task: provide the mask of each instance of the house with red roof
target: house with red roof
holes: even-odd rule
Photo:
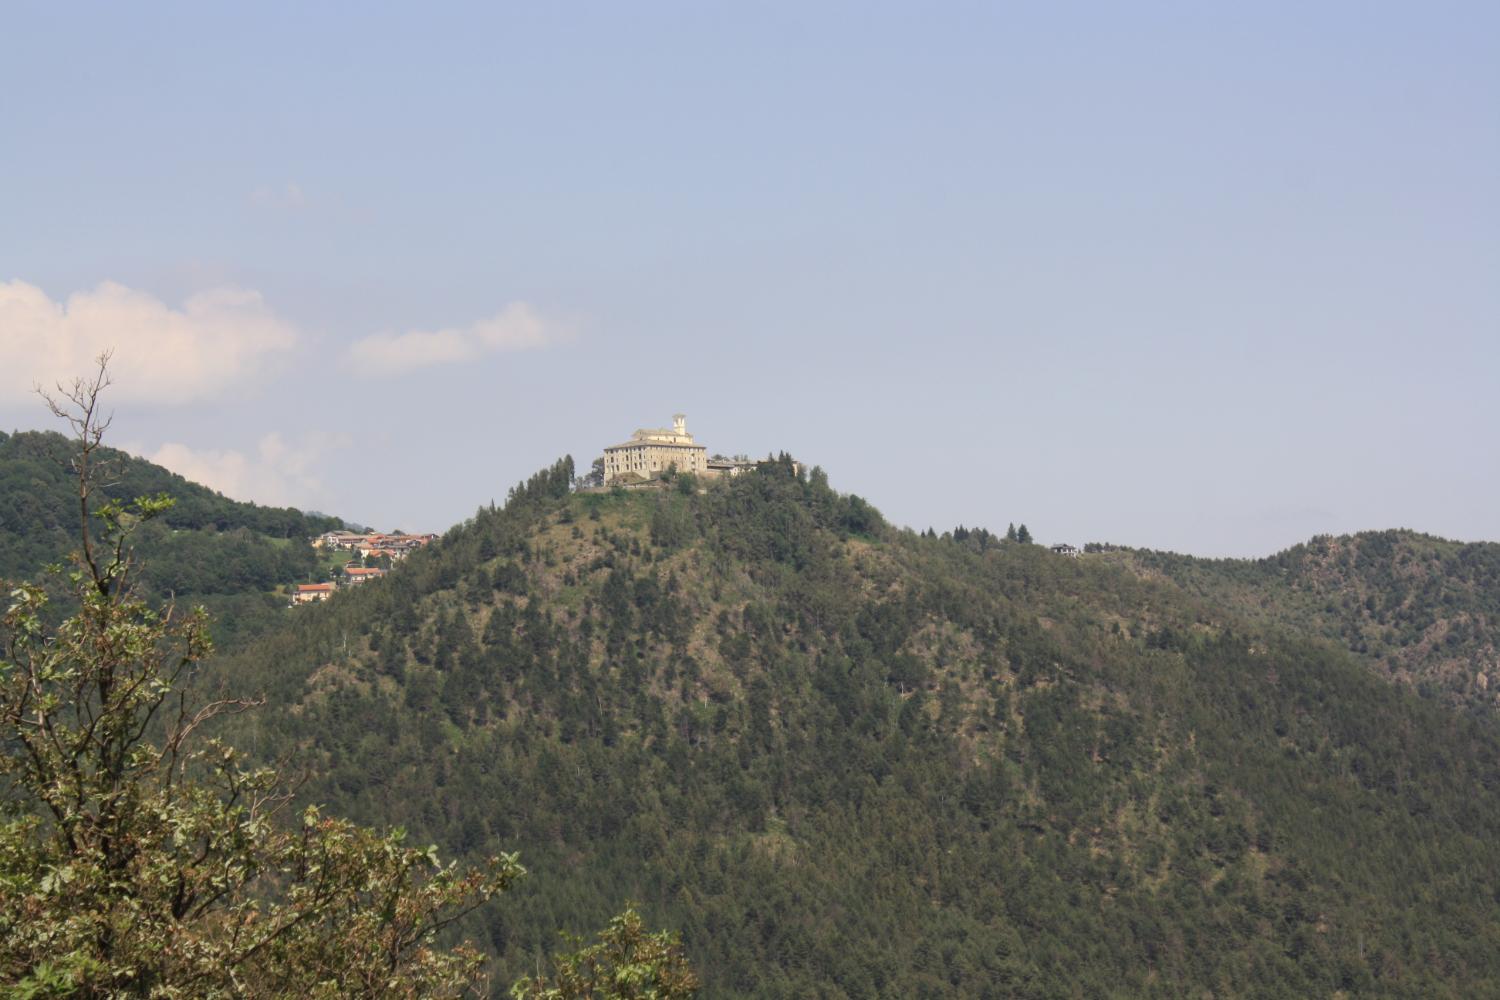
[[[299,584],[291,597],[292,606],[327,600],[331,597],[336,587],[333,583],[315,583],[313,584]]]
[[[386,571],[380,568],[349,565],[343,571],[344,579],[347,585],[352,586],[357,585],[384,575]]]

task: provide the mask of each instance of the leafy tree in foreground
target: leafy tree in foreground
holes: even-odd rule
[[[0,990],[15,996],[450,997],[481,989],[482,956],[470,947],[438,948],[432,940],[440,929],[503,890],[524,872],[514,855],[502,855],[467,873],[403,842],[400,830],[383,835],[309,809],[290,822],[291,793],[270,769],[247,769],[229,746],[196,737],[212,718],[252,707],[241,699],[191,703],[184,684],[211,648],[203,613],[151,608],[134,591],[129,540],[132,528],[171,507],[164,496],[91,508],[97,481],[91,465],[108,421],[100,419],[99,394],[108,383],[105,355],[93,380],[77,380],[53,411],[70,421],[80,444],[75,466],[82,548],[64,577],[72,604],[60,622],[41,586],[17,586],[0,628]]]
[[[695,994],[699,983],[683,955],[678,938],[666,932],[646,933],[635,909],[628,909],[599,934],[599,942],[572,954],[556,956],[556,977],[520,980],[511,990],[512,1000],[683,1000]]]

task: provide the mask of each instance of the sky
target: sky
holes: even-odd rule
[[[0,39],[0,428],[52,427],[30,388],[82,373],[101,348],[114,349],[111,441],[239,498],[320,510],[385,529],[443,530],[566,452],[584,469],[602,448],[681,413],[710,454],[789,452],[913,529],[1025,523],[1040,541],[1104,541],[1208,555],[1264,556],[1315,535],[1402,526],[1468,540],[1500,540],[1500,11],[1495,3],[642,3],[627,4],[6,4]]]

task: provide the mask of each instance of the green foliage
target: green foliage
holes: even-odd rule
[[[696,535],[696,528],[689,503],[679,497],[664,493],[658,496],[653,511],[650,526],[651,544],[667,549],[675,549],[689,543]]]
[[[103,446],[96,449],[96,514],[123,511],[138,498],[172,497],[170,506],[157,510],[131,537],[145,569],[139,581],[148,596],[161,601],[168,595],[191,598],[217,614],[221,641],[231,646],[283,621],[286,601],[272,593],[277,587],[316,576],[318,558],[306,541],[320,533],[345,526],[336,518],[233,501],[144,460]],[[53,432],[24,432],[0,437],[0,581],[32,578],[43,566],[62,562],[77,543],[79,525],[75,447],[67,438]]]
[[[1337,640],[1375,672],[1445,704],[1493,713],[1500,699],[1500,543],[1461,544],[1405,531],[1385,531],[1338,537],[1323,536],[1262,560],[1208,560],[1157,552],[1120,550],[1109,557],[1137,571],[1167,575],[1190,592],[1251,621]]]
[[[310,790],[361,821],[399,822],[461,856],[480,857],[511,844],[545,872],[507,893],[505,912],[464,925],[485,940],[496,982],[535,973],[560,925],[577,933],[610,919],[612,899],[637,898],[653,922],[676,929],[708,996],[960,996],[1313,995],[1468,996],[1500,991],[1500,810],[1486,791],[1500,786],[1500,742],[1492,726],[1412,699],[1330,644],[1245,615],[1104,555],[1063,561],[1033,545],[1001,545],[979,528],[941,537],[897,531],[815,471],[776,457],[749,474],[687,492],[560,495],[547,473],[500,510],[483,510],[389,576],[225,661],[225,671],[278,706],[257,729],[266,752],[299,747],[315,773]]]
[[[481,971],[473,950],[434,951],[424,943],[447,922],[505,888],[522,872],[511,854],[467,873],[437,862],[436,851],[407,848],[400,832],[382,836],[307,808],[296,830],[277,823],[290,798],[272,768],[244,768],[236,751],[216,740],[196,743],[196,731],[217,714],[250,706],[227,700],[192,706],[183,689],[190,669],[210,651],[202,614],[157,613],[131,594],[123,561],[115,560],[96,575],[81,568],[70,576],[80,611],[49,632],[43,589],[25,584],[16,590],[3,622],[5,657],[0,666],[0,719],[5,735],[0,777],[7,790],[0,846],[0,978],[25,995],[115,994],[219,996],[455,995]]]
[[[551,499],[555,500],[567,496],[574,485],[574,464],[571,456],[566,456],[547,469],[535,474],[526,481],[512,488],[508,495],[507,506],[535,504]]]
[[[555,956],[553,977],[523,978],[510,991],[514,1000],[683,1000],[697,993],[698,980],[684,957],[677,937],[665,932],[647,933],[637,912],[632,907],[613,919],[599,935],[599,941],[574,953]]]
[[[523,872],[512,853],[467,870],[438,861],[437,849],[407,847],[400,829],[383,835],[305,807],[295,822],[285,821],[293,797],[272,767],[247,766],[233,748],[201,733],[216,718],[255,706],[229,697],[196,704],[187,687],[211,649],[204,612],[152,607],[132,586],[130,532],[143,523],[170,516],[175,507],[160,495],[131,502],[107,499],[92,518],[99,434],[97,397],[106,380],[102,358],[99,380],[77,383],[69,399],[79,407],[76,498],[82,542],[71,572],[54,571],[73,611],[57,621],[45,588],[26,583],[14,588],[0,630],[0,987],[12,996],[286,997],[456,997],[482,985],[483,957],[471,947],[435,947],[438,932],[512,884]]]
[[[48,562],[57,562],[76,545],[77,507],[74,444],[58,432],[21,432],[0,437],[0,527],[0,573],[12,579]],[[269,538],[305,540],[321,532],[346,527],[338,518],[233,501],[142,459],[102,446],[97,457],[107,475],[100,477],[99,491],[104,502],[128,503],[139,497],[171,496],[172,508],[162,513],[159,522],[169,530],[222,532],[242,529]]]

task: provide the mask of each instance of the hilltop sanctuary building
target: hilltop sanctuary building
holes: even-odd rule
[[[604,448],[604,480],[606,484],[616,481],[642,481],[655,478],[673,466],[678,472],[702,475],[709,471],[706,446],[695,443],[692,435],[687,432],[685,414],[675,414],[671,429],[638,429],[628,442]]]

